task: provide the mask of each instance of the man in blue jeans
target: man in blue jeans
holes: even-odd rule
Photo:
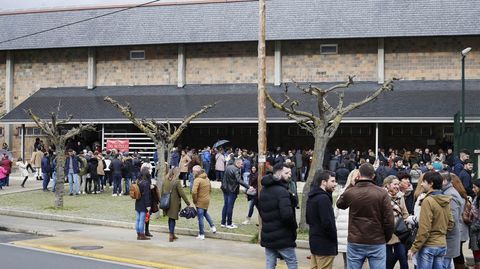
[[[443,177],[437,172],[428,172],[423,175],[421,186],[427,196],[422,200],[420,213],[419,226],[415,240],[412,246],[408,252],[408,255],[411,259],[416,252],[417,254],[417,269],[444,269],[444,258],[447,252],[447,232],[452,230],[455,225],[454,219],[451,210],[450,203],[451,197],[443,194],[442,190],[443,182]]]
[[[72,149],[68,150],[69,157],[66,158],[65,163],[65,173],[67,176],[69,182],[70,192],[69,196],[76,195],[80,195],[80,191],[79,176],[80,169],[79,160],[75,153]]]
[[[247,189],[251,188],[243,181],[241,174],[241,169],[243,166],[243,161],[240,159],[236,159],[233,165],[229,165],[225,170],[225,173],[222,181],[221,188],[223,192],[224,198],[224,205],[222,210],[222,214],[221,227],[223,228],[234,229],[238,227],[232,222],[234,204],[239,192],[239,185],[242,185]]]
[[[392,237],[394,226],[394,220],[393,211],[388,194],[383,188],[377,187],[374,180],[375,174],[375,170],[370,163],[366,163],[359,167],[360,177],[356,182],[355,185],[347,188],[337,201],[337,207],[340,209],[349,209],[348,241],[347,248],[347,265],[348,269],[361,269],[366,258],[368,258],[370,268],[381,269],[386,268],[386,244]]]

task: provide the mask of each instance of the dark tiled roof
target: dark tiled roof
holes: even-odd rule
[[[480,6],[477,1],[465,0],[446,1],[430,0],[417,1],[413,0],[361,0],[269,0],[267,4],[267,40],[274,40],[393,37],[414,36],[443,36],[476,35],[480,34]],[[172,5],[137,8],[98,19],[10,42],[0,44],[0,50],[18,49],[125,45],[251,41],[258,40],[258,1],[246,1],[203,4]],[[85,10],[7,15],[0,16],[0,41],[9,39],[111,12],[117,9],[106,9]]]
[[[184,89],[173,86],[120,86],[98,87],[93,90],[78,87],[70,88],[45,88],[38,91],[1,119],[2,122],[22,123],[31,121],[23,110],[30,108],[42,118],[48,118],[51,111],[56,111],[58,104],[62,104],[59,115],[73,114],[74,121],[95,122],[129,122],[109,104],[103,101],[104,96],[109,96],[123,103],[130,103],[139,118],[150,118],[177,121],[197,110],[204,105],[218,101],[219,105],[197,120],[212,122],[252,122],[257,120],[257,84],[226,84],[224,85],[187,85]],[[460,109],[461,87],[460,81],[397,81],[393,92],[384,93],[376,100],[348,114],[343,120],[353,122],[451,122],[455,113]],[[466,114],[480,114],[480,80],[468,80],[466,84]],[[345,104],[362,99],[379,86],[376,82],[359,82],[347,89],[345,96]],[[290,96],[301,101],[300,109],[315,112],[316,104],[311,96],[302,94],[291,86],[289,92]],[[284,121],[287,117],[267,104],[269,121]],[[283,89],[269,85],[268,90],[276,100],[281,100]],[[336,104],[336,94],[332,94],[330,100],[332,104]],[[327,87],[333,84],[320,84],[320,86]]]

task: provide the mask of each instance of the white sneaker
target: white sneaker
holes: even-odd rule
[[[118,196],[122,196],[124,194],[121,193],[119,194],[118,195]]]
[[[247,225],[250,224],[250,219],[248,218],[243,222],[242,223],[243,225]]]
[[[226,228],[227,226],[228,225],[222,224],[221,223],[221,228]]]
[[[214,227],[210,227],[212,228],[210,229],[212,233],[214,233],[215,235],[216,231],[217,231],[215,226],[212,226]]]
[[[116,194],[112,194],[113,197],[116,197],[118,195]]]
[[[199,234],[196,238],[196,239],[203,240],[205,239],[205,235],[201,235]]]
[[[237,226],[236,225],[232,223],[231,225],[227,225],[226,228],[231,229],[235,229],[239,227]]]

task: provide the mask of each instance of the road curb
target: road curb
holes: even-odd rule
[[[87,218],[41,213],[8,209],[0,209],[0,215],[45,220],[66,222],[90,225],[111,227],[127,229],[134,229],[134,224],[132,223],[119,221],[105,220]],[[245,242],[251,242],[253,236],[249,235],[220,232],[214,234],[209,232],[205,234],[207,238]],[[182,235],[195,236],[199,235],[197,230],[185,228],[175,228],[176,234]],[[168,233],[169,231],[167,226],[151,225],[150,230],[154,232]],[[297,247],[303,249],[309,249],[309,245],[308,241],[302,240],[297,240]],[[55,234],[42,233],[41,231],[25,231],[25,233],[49,236],[55,236]],[[5,227],[5,229],[9,229],[9,231],[15,232],[16,227]],[[20,228],[17,232],[21,232]]]
[[[0,227],[0,231],[5,231],[17,233],[30,234],[40,236],[42,236],[53,237],[57,235],[53,233],[47,233],[39,231],[25,229],[14,227],[4,226],[6,225],[1,224]]]

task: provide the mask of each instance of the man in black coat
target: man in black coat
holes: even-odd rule
[[[263,222],[261,233],[261,246],[265,247],[266,261],[266,268],[270,269],[276,267],[277,259],[280,257],[284,259],[287,265],[288,269],[294,269],[298,268],[295,250],[297,233],[297,223],[295,217],[295,212],[296,200],[288,190],[288,181],[291,168],[281,162],[273,166],[273,174],[266,175],[262,180],[263,189],[260,193],[258,205],[258,209]]]
[[[312,188],[308,196],[306,211],[306,220],[309,225],[309,242],[312,255],[311,260],[311,268],[332,268],[334,259],[338,252],[338,248],[337,233],[332,203],[332,194],[337,184],[335,178],[335,174],[327,170],[318,170],[315,174],[312,185]]]

